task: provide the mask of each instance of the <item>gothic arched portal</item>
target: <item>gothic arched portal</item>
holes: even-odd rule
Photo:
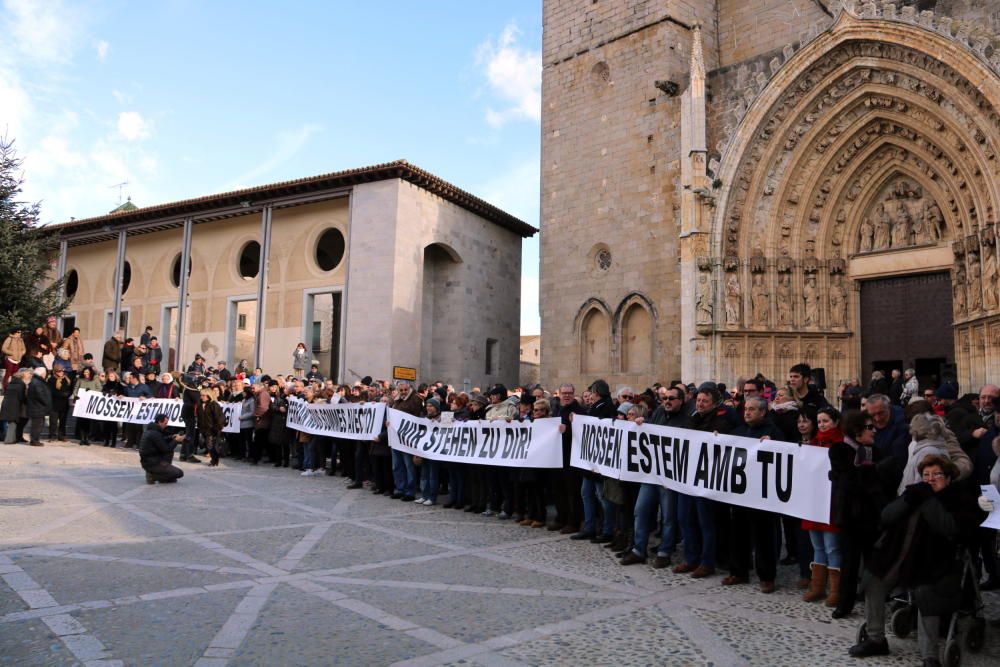
[[[947,272],[954,287],[941,299],[914,304],[928,316],[953,322],[954,341],[941,341],[943,359],[957,364],[957,377],[965,389],[1000,371],[1000,307],[995,220],[1000,209],[1000,79],[987,61],[993,46],[978,51],[944,25],[908,13],[906,17],[858,16],[843,10],[832,27],[788,59],[758,93],[721,158],[716,176],[721,183],[711,211],[710,257],[697,259],[697,276],[709,276],[715,292],[710,328],[698,321],[698,330],[714,348],[715,375],[729,378],[753,369],[781,378],[790,363],[811,356],[833,381],[871,372],[862,366],[860,288],[885,277]],[[913,363],[902,349],[902,364]]]

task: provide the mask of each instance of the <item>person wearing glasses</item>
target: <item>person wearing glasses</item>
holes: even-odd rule
[[[938,647],[940,619],[957,609],[960,602],[962,561],[959,555],[960,545],[973,543],[976,529],[986,515],[977,502],[975,487],[955,483],[959,472],[947,457],[934,455],[924,458],[918,465],[919,481],[906,487],[902,495],[885,507],[881,514],[884,534],[866,562],[865,616],[867,625],[867,637],[850,648],[848,653],[855,658],[890,654],[885,635],[885,601],[890,591],[897,587],[913,589],[918,613],[918,643],[924,667],[940,666]]]
[[[879,531],[879,515],[886,503],[883,483],[877,466],[885,457],[875,446],[875,424],[869,415],[862,411],[850,410],[841,415],[840,425],[843,436],[842,441],[833,443],[829,448],[831,491],[831,522],[840,532],[841,567],[840,596],[833,613],[833,618],[842,618],[852,613],[857,597],[857,587],[862,557],[867,562],[871,555]]]

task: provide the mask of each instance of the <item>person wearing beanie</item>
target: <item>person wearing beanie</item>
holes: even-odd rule
[[[437,504],[439,482],[440,462],[427,458],[423,458],[420,467],[421,493],[413,502],[426,506],[432,506]],[[425,403],[426,418],[435,422],[440,421],[441,409],[441,401],[433,394]]]

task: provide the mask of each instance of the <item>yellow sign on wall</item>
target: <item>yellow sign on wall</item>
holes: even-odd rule
[[[417,376],[416,368],[397,366],[393,366],[393,379],[400,380],[415,381]]]

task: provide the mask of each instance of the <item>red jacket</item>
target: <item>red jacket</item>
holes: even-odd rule
[[[809,445],[822,447],[828,449],[834,444],[839,442],[843,442],[843,435],[839,427],[835,427],[826,431],[818,431],[816,435]],[[829,532],[839,532],[837,528],[827,523],[821,523],[803,519],[801,525],[804,531],[815,530]]]

